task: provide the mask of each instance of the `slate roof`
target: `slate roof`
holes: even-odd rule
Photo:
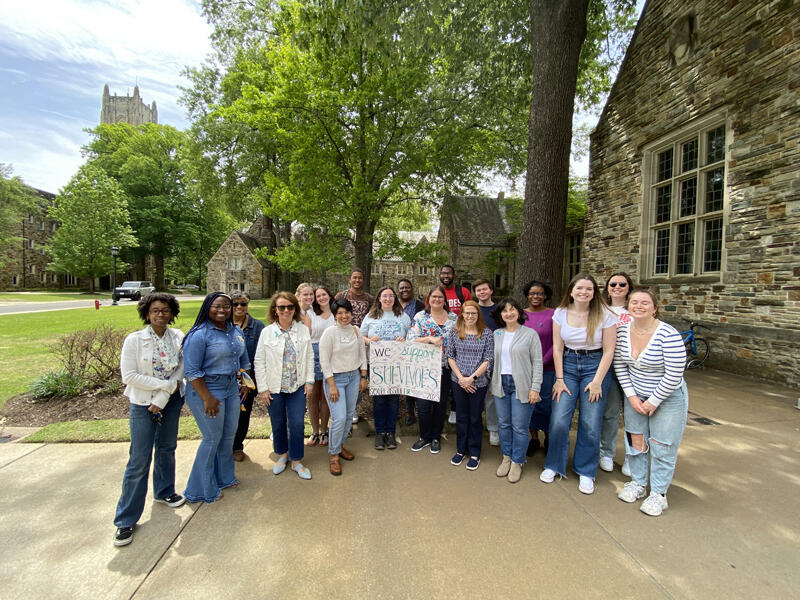
[[[445,217],[449,222],[453,242],[463,245],[488,246],[502,246],[507,244],[506,236],[510,233],[510,227],[506,220],[505,206],[496,198],[477,196],[451,196],[445,202],[443,213]]]
[[[236,230],[235,232],[252,253],[255,254],[255,250],[263,246],[263,243],[255,237],[243,232]],[[271,263],[266,259],[259,257],[255,257],[263,267],[270,267]]]

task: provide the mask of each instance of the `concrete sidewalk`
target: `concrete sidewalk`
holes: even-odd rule
[[[578,493],[576,476],[547,486],[537,479],[545,456],[538,452],[529,462],[518,485],[494,477],[499,451],[485,444],[481,467],[474,473],[449,465],[455,440],[444,441],[441,454],[408,451],[414,439],[406,436],[396,451],[375,452],[363,422],[348,445],[357,456],[338,479],[328,475],[326,449],[307,448],[305,462],[315,478],[302,482],[291,470],[273,477],[271,443],[257,439],[245,447],[251,459],[237,466],[241,486],[213,505],[187,505],[176,510],[149,502],[131,546],[113,547],[113,514],[128,453],[128,444],[0,444],[0,598],[133,598],[137,599],[256,598],[607,598],[797,598],[800,587],[800,413],[795,407],[797,392],[712,371],[688,374],[691,413],[665,515],[654,519],[615,498],[625,479],[619,472],[599,474],[594,496]],[[177,457],[178,491],[184,486],[198,442],[179,442]]]

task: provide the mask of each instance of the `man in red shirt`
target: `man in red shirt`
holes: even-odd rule
[[[453,265],[444,265],[441,269],[439,278],[443,288],[448,302],[449,310],[456,315],[460,315],[462,303],[472,299],[470,291],[464,287],[454,285],[454,281],[455,271]]]

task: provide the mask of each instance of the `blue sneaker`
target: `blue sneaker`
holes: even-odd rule
[[[479,465],[480,461],[480,459],[475,457],[470,457],[466,466],[467,470],[469,470],[473,471],[477,469]]]
[[[452,458],[450,462],[451,462],[451,464],[455,466],[459,466],[462,462],[464,458],[464,454],[456,453]]]

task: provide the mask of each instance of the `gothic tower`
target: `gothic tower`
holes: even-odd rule
[[[100,123],[105,124],[111,124],[121,122],[126,122],[133,126],[137,126],[146,123],[158,123],[157,109],[155,100],[149,107],[141,100],[138,85],[134,87],[133,97],[127,96],[110,95],[109,87],[106,83],[103,92]]]

